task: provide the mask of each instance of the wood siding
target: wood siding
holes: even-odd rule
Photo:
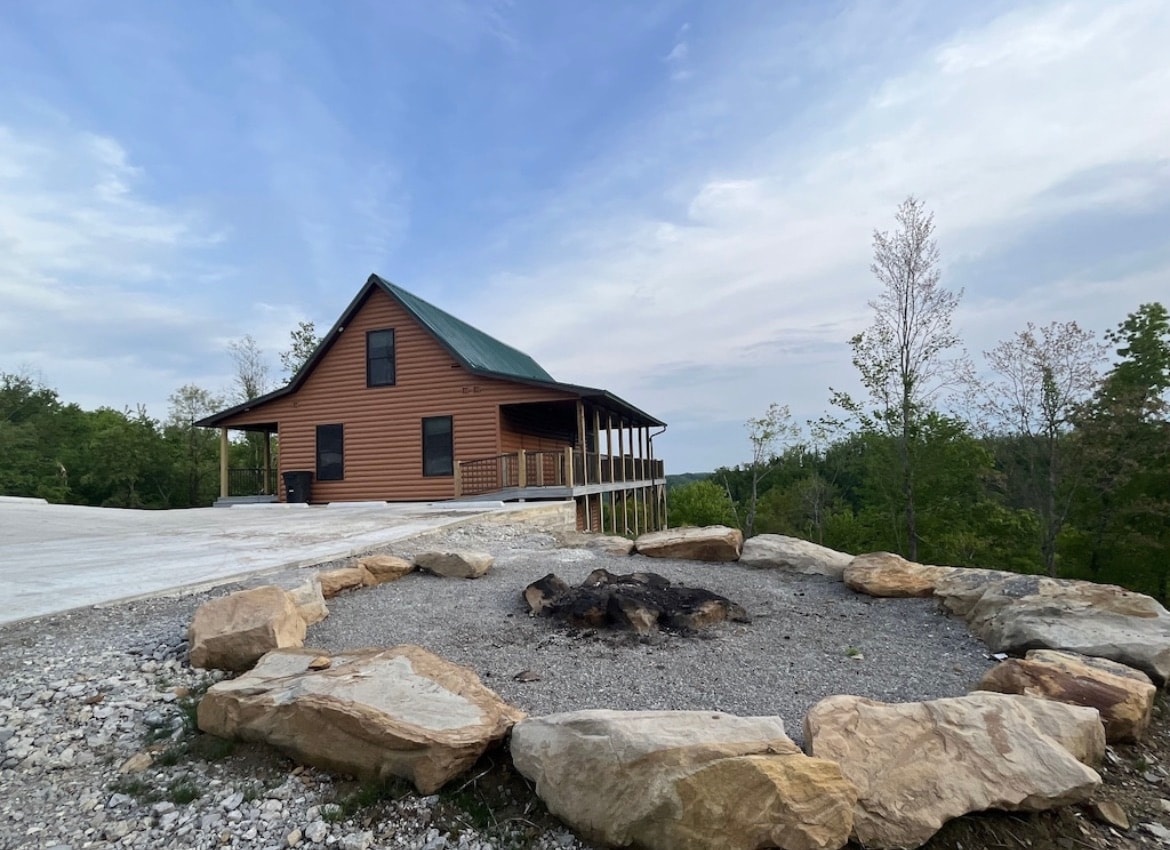
[[[500,404],[575,399],[568,393],[474,375],[461,366],[441,344],[386,293],[375,289],[297,392],[235,416],[220,424],[229,428],[268,422],[278,422],[280,471],[316,470],[315,437],[317,424],[344,425],[344,480],[312,483],[313,502],[374,500],[405,501],[446,499],[454,496],[454,476],[426,477],[422,475],[422,418],[437,416],[452,416],[455,462],[516,450],[516,434],[502,435]],[[366,331],[395,329],[396,385],[370,388],[366,387]]]

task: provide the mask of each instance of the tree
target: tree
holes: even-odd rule
[[[1075,415],[1100,382],[1099,368],[1106,346],[1096,341],[1093,333],[1079,327],[1075,322],[1053,323],[1039,329],[1029,321],[1025,329],[984,354],[996,378],[986,384],[983,410],[992,417],[995,426],[1018,439],[1010,439],[1003,445],[1015,455],[1008,469],[1019,472],[1024,480],[1019,489],[1038,518],[1040,552],[1047,575],[1056,576],[1057,540],[1064,527],[1081,474],[1079,443],[1068,438]]]
[[[749,468],[750,474],[750,488],[743,530],[745,537],[752,537],[759,499],[759,484],[772,470],[771,462],[776,456],[781,445],[795,438],[798,432],[796,426],[792,423],[790,409],[773,401],[761,417],[748,419],[746,424],[752,449],[752,457]]]
[[[724,488],[709,479],[687,483],[669,491],[669,520],[672,527],[687,526],[734,525],[732,503]]]
[[[254,338],[250,334],[229,344],[229,350],[236,368],[235,381],[235,397],[238,402],[247,402],[264,394],[269,388],[269,376],[268,365]],[[267,435],[253,432],[249,432],[246,437],[249,458],[248,467],[261,467],[264,448]]]
[[[290,331],[290,347],[279,355],[283,370],[286,376],[291,379],[309,360],[321,342],[321,338],[317,336],[314,323],[310,321],[300,321],[296,329]]]
[[[1170,408],[1170,315],[1161,303],[1143,304],[1106,337],[1121,358],[1107,373],[1077,429],[1076,436],[1086,445],[1093,482],[1079,508],[1087,539],[1089,574],[1155,594],[1165,602],[1170,590],[1170,422],[1166,421]]]
[[[207,504],[214,496],[214,487],[218,473],[217,465],[218,449],[216,434],[208,429],[196,427],[194,423],[221,408],[224,400],[214,394],[197,386],[188,384],[181,387],[170,396],[168,416],[163,434],[171,449],[173,470],[184,494],[183,503],[188,507]]]
[[[894,233],[874,231],[872,272],[884,289],[869,305],[875,314],[872,326],[851,339],[852,361],[869,396],[870,410],[843,392],[832,391],[832,402],[858,419],[864,429],[879,431],[892,437],[896,458],[898,491],[906,537],[905,550],[909,558],[917,559],[919,539],[916,498],[917,457],[915,450],[921,424],[943,391],[958,386],[969,377],[970,367],[964,353],[948,357],[948,352],[960,348],[960,340],[952,328],[952,317],[963,292],[951,292],[940,285],[939,252],[934,236],[933,217],[919,200],[909,196],[899,207],[895,217],[899,227]]]
[[[240,339],[229,343],[228,348],[235,367],[235,397],[238,402],[247,402],[264,394],[269,389],[269,369],[262,352],[251,335],[246,335]]]

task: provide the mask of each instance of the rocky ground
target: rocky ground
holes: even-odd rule
[[[264,747],[229,743],[198,732],[193,721],[199,694],[217,678],[186,665],[186,627],[196,606],[223,588],[206,594],[140,601],[0,627],[0,848],[429,848],[583,848],[573,835],[548,815],[503,753],[489,754],[470,774],[434,795],[422,797],[403,784],[369,785],[296,765]],[[853,692],[911,698],[951,695],[988,663],[930,602],[915,599],[894,606],[858,602],[838,585],[797,576],[788,586],[777,573],[662,562],[653,567],[682,580],[703,569],[709,587],[765,614],[741,634],[726,631],[704,641],[651,644],[589,637],[577,644],[542,622],[516,616],[517,647],[539,644],[565,655],[539,655],[546,688],[512,679],[517,662],[483,646],[484,609],[454,601],[444,613],[449,646],[430,647],[485,674],[493,666],[497,675],[484,681],[528,711],[564,710],[576,701],[564,659],[583,656],[584,689],[597,691],[600,676],[628,677],[630,663],[667,671],[674,662],[687,669],[720,657],[727,672],[716,708],[755,710],[751,697],[726,692],[741,687],[737,675],[776,690],[768,675],[792,678],[791,637],[801,637],[803,701],[819,698],[818,674],[829,692],[851,683]],[[1092,807],[1031,816],[988,814],[953,821],[926,846],[938,850],[989,848],[1132,848],[1170,845],[1170,717],[1161,701],[1145,743],[1110,749],[1099,801],[1118,803],[1131,822],[1129,829],[1109,825]],[[371,636],[395,639],[419,611],[461,588],[421,576],[412,589],[405,581],[331,600],[333,614],[309,640],[324,645],[370,637],[370,605],[392,623]],[[555,556],[548,537],[488,528],[459,530],[411,544],[415,547],[473,542],[497,555],[500,574],[515,571],[507,587],[480,580],[466,586],[519,612],[519,580],[555,562],[563,572],[577,560],[583,572],[598,565],[583,556]],[[665,674],[656,686],[613,688],[632,702],[612,708],[653,707],[672,686]],[[712,686],[680,681],[679,708],[711,697]],[[946,658],[946,668],[923,677],[930,645]],[[779,711],[798,738],[800,701]],[[292,573],[273,578],[290,585],[302,576]],[[906,634],[891,632],[901,622]]]

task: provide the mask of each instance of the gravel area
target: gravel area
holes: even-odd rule
[[[944,616],[937,601],[922,599],[879,599],[856,594],[835,580],[743,566],[607,555],[584,549],[557,549],[554,537],[505,528],[469,528],[416,539],[394,551],[407,556],[439,545],[488,551],[497,558],[492,570],[480,579],[457,581],[415,572],[396,582],[342,595],[330,601],[330,618],[309,628],[306,644],[329,650],[414,643],[475,670],[502,698],[535,716],[586,708],[717,710],[740,715],[781,715],[791,738],[801,743],[804,714],[821,698],[844,692],[897,703],[966,694],[994,662],[961,621]],[[574,630],[547,618],[530,617],[520,594],[529,583],[551,572],[574,585],[598,567],[617,573],[652,570],[679,584],[706,588],[742,605],[752,618],[751,624],[723,623],[694,636],[660,633],[644,638],[628,633]],[[539,681],[520,682],[513,678],[524,670],[537,674]]]
[[[390,551],[405,556],[433,548],[475,548],[498,558],[490,574],[473,582],[414,573],[397,582],[341,595],[329,602],[331,617],[310,629],[307,644],[332,650],[413,642],[476,670],[504,698],[534,715],[596,706],[626,709],[715,709],[744,715],[779,714],[797,741],[807,707],[831,693],[852,693],[884,700],[919,700],[966,693],[991,664],[984,647],[930,600],[880,600],[857,596],[833,580],[730,565],[613,557],[586,550],[557,549],[553,537],[507,526],[460,527],[402,542]],[[235,584],[204,593],[88,609],[0,627],[0,848],[332,848],[366,850],[376,847],[485,850],[509,847],[573,850],[584,846],[542,811],[497,755],[493,790],[475,778],[431,797],[396,793],[370,807],[338,808],[356,792],[344,778],[300,767],[263,747],[251,745],[216,751],[190,727],[191,708],[200,688],[217,679],[186,665],[186,628],[198,604],[241,587]],[[552,571],[574,584],[600,566],[619,573],[642,569],[723,594],[749,611],[751,624],[722,624],[698,636],[577,633],[548,619],[528,617],[520,596],[526,584]],[[296,570],[249,580],[293,586],[313,571]],[[540,676],[535,682],[513,679],[521,670]],[[145,765],[129,769],[127,759],[145,756]]]

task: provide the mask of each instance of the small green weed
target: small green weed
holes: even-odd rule
[[[845,655],[850,658],[859,658],[863,656],[862,650],[859,648],[854,646],[850,646],[845,649]]]
[[[133,798],[142,803],[151,803],[160,801],[161,796],[156,788],[151,784],[139,777],[132,777],[124,776],[117,779],[109,786],[112,793],[119,793]]]
[[[191,776],[181,776],[171,781],[168,786],[168,799],[178,805],[184,805],[193,802],[202,796],[202,790]]]

